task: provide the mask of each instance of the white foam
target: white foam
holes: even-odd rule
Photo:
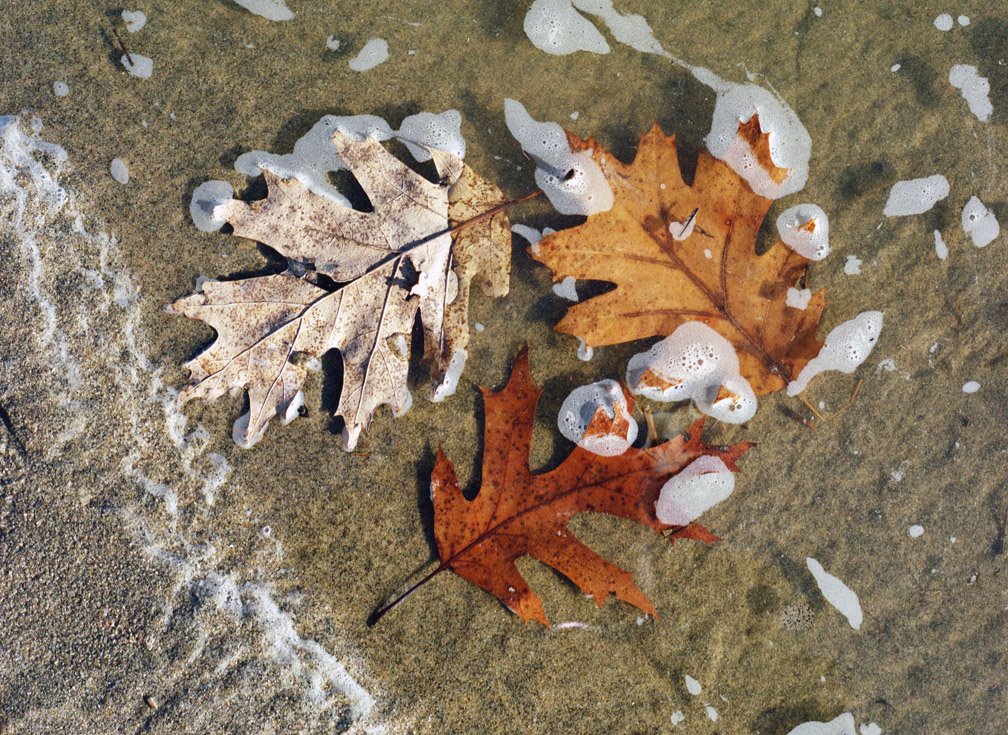
[[[855,731],[855,722],[852,713],[844,713],[833,720],[829,722],[810,721],[797,726],[790,731],[787,735],[858,735]]]
[[[55,81],[53,84],[53,92],[56,97],[64,97],[70,95],[70,88],[67,83],[60,81]]]
[[[710,327],[700,322],[688,322],[681,325],[668,337],[658,342],[647,351],[634,355],[627,364],[626,381],[632,393],[659,401],[679,401],[691,399],[702,412],[727,423],[743,423],[753,416],[758,405],[755,395],[748,383],[739,373],[738,358],[732,346],[725,338]],[[650,384],[647,378],[649,374],[658,378],[662,385]],[[722,387],[729,394],[718,399]]]
[[[132,11],[123,9],[121,17],[124,22],[129,33],[135,33],[143,29],[147,21],[147,15],[142,11]]]
[[[211,180],[198,185],[194,190],[191,198],[189,211],[193,223],[200,231],[207,232],[217,231],[225,224],[225,220],[216,218],[213,213],[216,207],[232,199],[235,191],[227,181]]]
[[[354,58],[349,61],[349,65],[352,70],[358,72],[363,72],[372,69],[385,62],[389,58],[388,44],[385,39],[377,38],[371,38],[362,48]]]
[[[284,21],[291,20],[294,16],[293,12],[288,8],[283,0],[234,0],[235,3],[248,10],[252,13],[272,21]]]
[[[564,299],[574,302],[580,301],[576,288],[576,279],[573,277],[567,277],[553,285],[553,292],[558,296]]]
[[[970,25],[970,18],[965,15],[959,15],[957,19],[960,26],[965,27]]]
[[[433,389],[430,400],[436,403],[441,402],[456,392],[459,379],[464,369],[467,359],[467,355],[466,350],[456,349],[453,354],[450,360],[443,379],[441,383]]]
[[[943,261],[948,257],[948,249],[939,230],[934,230],[934,238],[935,252],[938,258]]]
[[[901,64],[897,63],[893,64],[890,68],[891,73],[895,73],[899,71],[901,67]]]
[[[705,704],[704,707],[706,715],[712,722],[717,722],[719,715],[716,709],[712,706],[708,704]]]
[[[988,209],[978,197],[973,196],[964,207],[961,218],[961,222],[964,233],[970,236],[975,247],[982,248],[990,244],[1000,233],[1000,226],[993,212]]]
[[[946,198],[949,193],[949,183],[943,175],[937,174],[929,177],[900,181],[893,185],[883,212],[886,217],[903,216],[921,214],[930,210],[937,202]]]
[[[924,531],[924,527],[918,524],[913,524],[908,529],[908,533],[909,537],[914,538],[918,538],[923,535]]]
[[[862,261],[855,255],[849,254],[844,265],[844,273],[847,275],[859,275],[861,272]]]
[[[883,324],[883,313],[878,311],[861,312],[856,317],[837,326],[829,333],[818,355],[807,363],[796,378],[787,385],[787,395],[794,396],[800,394],[814,377],[823,372],[833,370],[849,374],[864,362],[876,344]]]
[[[812,296],[812,290],[807,288],[803,289],[798,289],[793,287],[789,287],[786,296],[786,305],[792,308],[803,310],[807,309]]]
[[[655,37],[646,19],[636,14],[622,14],[616,11],[611,0],[535,0],[527,11],[523,25],[525,33],[536,48],[554,55],[563,55],[584,51],[601,54],[609,53],[610,47],[593,22],[580,13],[586,13],[599,18],[617,41],[644,53],[665,54],[664,50]]]
[[[699,681],[690,675],[686,674],[684,678],[685,685],[690,695],[695,696],[699,696],[702,691],[702,687]]]
[[[988,122],[993,111],[993,107],[989,98],[990,86],[988,78],[979,76],[977,67],[966,64],[958,64],[951,67],[948,78],[951,86],[959,90],[966,101],[971,112],[982,122]]]
[[[806,203],[796,205],[787,209],[778,216],[776,223],[781,241],[797,253],[814,261],[823,260],[829,253],[829,223],[827,215],[818,205]]]
[[[881,735],[882,731],[881,727],[873,722],[865,724],[861,724],[858,729],[860,735]]]
[[[717,94],[710,132],[704,140],[711,155],[724,161],[747,182],[755,193],[771,199],[776,199],[801,190],[806,183],[811,152],[811,138],[795,112],[780,96],[752,83],[738,84],[723,79],[710,70],[700,67],[688,67],[699,81],[713,89]],[[788,171],[782,181],[778,184],[757,160],[748,143],[737,136],[739,125],[749,120],[758,113],[761,130],[767,133],[771,158],[774,166]]]
[[[554,207],[561,214],[591,215],[610,209],[613,203],[613,194],[599,166],[593,159],[589,150],[580,151],[576,154],[571,151],[563,128],[555,122],[540,122],[533,119],[519,101],[507,98],[504,103],[506,124],[512,136],[518,141],[522,148],[536,163],[535,179]]]
[[[585,362],[592,361],[594,354],[594,348],[588,346],[583,339],[579,338],[579,346],[577,352],[577,356],[580,361]]]
[[[462,115],[455,109],[450,109],[440,113],[422,112],[406,117],[402,122],[396,135],[406,146],[417,161],[426,161],[431,159],[429,148],[447,152],[459,158],[465,158],[466,144],[461,132]]]
[[[962,387],[962,392],[966,394],[972,394],[978,392],[981,387],[981,383],[971,380],[964,383]]]
[[[685,715],[679,710],[675,710],[672,714],[670,718],[671,724],[674,727],[678,726],[681,723],[686,719]]]
[[[807,566],[815,579],[824,599],[844,615],[851,627],[855,630],[859,630],[863,620],[863,613],[857,595],[845,584],[841,580],[825,571],[821,564],[815,559],[807,556],[806,560]],[[851,730],[853,730],[853,720],[851,720]]]
[[[328,35],[326,42],[326,48],[331,51],[337,51],[340,47],[340,41],[337,37],[333,35]]]
[[[576,388],[571,392],[562,405],[558,417],[558,426],[562,435],[592,453],[603,456],[617,456],[623,454],[637,438],[638,424],[629,414],[627,403],[621,387],[616,381],[605,379],[598,382]],[[613,420],[622,419],[627,422],[626,434],[609,432],[603,435],[584,436],[599,407],[603,409],[606,415]]]
[[[132,76],[143,79],[151,78],[153,70],[153,61],[151,58],[135,52],[130,52],[130,55],[123,54],[120,59],[122,65]]]
[[[940,31],[945,32],[952,30],[953,25],[953,19],[951,15],[947,13],[943,13],[934,18],[934,27]]]
[[[667,481],[661,490],[656,505],[656,515],[659,521],[668,525],[683,526],[690,524],[715,505],[729,497],[735,488],[735,476],[719,457],[704,455],[696,459]],[[689,690],[691,694],[699,694],[699,683],[696,691]],[[686,685],[689,689],[690,682],[688,676]]]
[[[119,157],[113,158],[110,164],[110,175],[118,182],[124,185],[128,183],[129,179],[129,171],[126,163]]]
[[[275,729],[270,705],[283,698],[308,729],[323,731],[367,724],[373,699],[360,685],[328,650],[298,634],[288,613],[269,603],[268,578],[275,543],[249,554],[247,540],[260,534],[212,511],[213,498],[228,481],[230,467],[224,454],[207,453],[210,433],[200,426],[192,428],[178,406],[177,391],[165,384],[161,368],[147,356],[143,311],[130,275],[121,263],[116,240],[91,218],[92,205],[78,208],[76,194],[61,183],[68,158],[63,148],[41,139],[14,117],[0,117],[0,218],[7,224],[14,255],[8,262],[20,287],[11,293],[31,310],[31,323],[24,333],[35,342],[30,353],[55,387],[46,394],[47,420],[35,427],[50,459],[72,468],[84,462],[102,486],[117,489],[109,497],[110,518],[119,517],[138,548],[155,565],[145,591],[154,614],[145,643],[153,656],[168,662],[163,691],[186,710],[195,703],[207,721],[261,716],[264,730]],[[227,615],[205,614],[191,600],[205,578]],[[211,691],[238,677],[245,683],[240,696],[195,700],[191,686]],[[94,455],[94,434],[114,444],[120,451],[106,459]],[[193,681],[173,682],[182,655],[192,665]],[[339,630],[327,633],[347,662],[357,658],[356,651],[340,642]],[[240,611],[243,627],[252,624],[254,635],[236,635],[232,617]],[[64,296],[76,273],[88,275],[69,301]],[[165,647],[178,644],[183,648],[169,653]],[[222,657],[222,652],[238,650],[234,657]],[[27,363],[10,369],[33,370]]]
[[[816,5],[813,9],[813,12],[816,17],[822,17],[824,11],[823,10],[820,6]]]
[[[376,115],[324,116],[303,136],[297,140],[290,154],[275,154],[260,150],[249,151],[239,156],[234,165],[236,171],[250,177],[258,176],[264,168],[283,178],[296,178],[312,192],[349,207],[351,202],[329,181],[329,174],[346,169],[345,163],[338,155],[331,138],[336,131],[361,139],[369,136],[383,142],[399,135],[409,149],[429,158],[430,154],[422,146],[438,148],[442,145],[448,146],[449,152],[465,152],[465,143],[460,134],[460,114],[453,109],[438,114],[420,113],[405,118],[402,123],[408,134],[393,130],[387,121]]]

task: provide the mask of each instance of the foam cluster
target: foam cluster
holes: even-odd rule
[[[680,325],[670,336],[657,343],[648,351],[634,355],[627,365],[626,380],[633,395],[641,395],[658,401],[673,402],[691,399],[702,413],[727,423],[742,423],[752,418],[758,406],[757,400],[748,382],[740,375],[738,358],[732,345],[720,334],[705,324],[693,321]]]
[[[272,21],[284,21],[291,20],[294,16],[293,12],[288,8],[283,0],[234,0],[234,2],[254,14]]]
[[[807,363],[796,378],[787,385],[787,395],[794,396],[800,394],[814,377],[823,372],[830,371],[837,371],[849,374],[864,362],[873,349],[879,337],[883,322],[883,314],[879,311],[861,312],[854,318],[835,327],[828,335],[818,355]]]
[[[283,178],[296,178],[312,192],[348,207],[351,203],[329,180],[330,173],[346,169],[345,163],[338,155],[332,140],[335,131],[362,140],[368,136],[383,142],[394,137],[401,140],[418,161],[430,160],[429,148],[443,150],[461,158],[465,152],[465,141],[461,134],[461,114],[454,109],[439,113],[422,112],[405,118],[398,131],[393,129],[385,119],[374,115],[324,116],[303,136],[295,142],[292,153],[276,154],[258,150],[246,152],[238,157],[234,165],[236,171],[248,177],[258,176],[265,169]],[[225,181],[213,181],[202,184],[194,191],[190,206],[193,222],[203,231],[218,230],[224,222],[213,216],[213,207],[231,198],[233,191]]]
[[[990,244],[1000,233],[1000,226],[994,213],[989,210],[978,197],[972,196],[964,207],[961,217],[961,222],[964,233],[969,235],[975,247],[982,248]]]
[[[664,49],[654,36],[645,18],[636,14],[622,14],[615,10],[611,0],[535,0],[527,11],[523,25],[526,34],[536,48],[554,55],[565,55],[581,51],[603,54],[611,52],[609,45],[594,23],[581,13],[593,15],[602,21],[616,40],[644,53],[665,54]]]
[[[421,162],[431,160],[430,148],[450,153],[459,158],[464,158],[466,150],[466,143],[461,133],[462,116],[457,110],[451,109],[442,113],[420,112],[404,119],[396,135],[405,145],[416,160]]]
[[[978,75],[977,67],[967,64],[956,64],[949,70],[949,84],[960,91],[970,110],[981,122],[988,122],[993,112],[993,107],[989,98],[990,86],[989,79]]]
[[[560,214],[590,215],[609,210],[613,203],[613,194],[598,164],[592,158],[590,150],[572,153],[563,128],[555,122],[540,122],[533,119],[521,103],[513,99],[506,99],[504,104],[506,124],[511,134],[536,164],[535,181]]]
[[[932,176],[896,182],[892,187],[883,214],[888,217],[916,215],[929,211],[937,202],[944,199],[948,196],[950,189],[947,179],[943,175],[937,174]]]
[[[775,223],[782,242],[797,253],[815,262],[823,259],[830,253],[829,240],[829,222],[826,214],[818,205],[805,203],[790,207],[780,214]]]
[[[801,190],[807,181],[809,160],[811,153],[811,138],[796,114],[783,99],[764,88],[751,83],[737,84],[723,79],[710,70],[700,67],[689,67],[697,80],[713,89],[717,94],[710,133],[705,137],[705,144],[712,155],[724,161],[741,177],[746,181],[755,193],[770,199],[776,199]],[[788,170],[782,181],[776,181],[757,159],[748,142],[737,135],[739,126],[750,119],[757,114],[761,129],[767,133],[772,162],[778,168]]]
[[[600,381],[574,389],[562,404],[558,417],[558,426],[562,435],[588,451],[601,456],[620,456],[630,447],[637,437],[638,426],[635,420],[630,416],[626,398],[620,385],[611,379],[605,379]],[[589,432],[593,419],[600,407],[610,421],[603,427],[605,431],[598,431],[598,424]]]
[[[667,481],[660,491],[656,506],[656,516],[662,523],[678,526],[684,526],[693,522],[705,512],[731,495],[735,486],[735,475],[718,456],[703,455],[696,459]]]

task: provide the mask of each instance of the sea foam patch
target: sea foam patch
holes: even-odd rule
[[[147,356],[147,343],[137,289],[120,259],[118,241],[77,202],[77,195],[63,183],[69,168],[67,153],[13,117],[0,117],[0,216],[7,222],[12,244],[10,266],[20,287],[13,295],[33,317],[24,324],[25,342],[33,346],[26,359],[5,369],[25,372],[10,384],[52,385],[44,398],[52,410],[36,430],[51,459],[68,466],[85,465],[101,487],[116,488],[110,508],[159,572],[151,576],[151,605],[159,614],[136,633],[146,637],[147,653],[163,672],[159,695],[179,702],[178,715],[165,710],[165,726],[174,727],[172,718],[191,711],[195,691],[216,691],[215,698],[197,702],[202,715],[214,721],[264,716],[263,727],[271,727],[270,703],[281,697],[297,709],[299,720],[329,732],[336,726],[371,727],[375,697],[360,684],[363,667],[355,650],[345,645],[337,652],[301,635],[293,618],[277,601],[278,584],[266,570],[274,568],[279,541],[243,527],[221,521],[215,510],[237,486],[225,453],[212,451],[209,431],[190,422],[177,406],[177,392],[165,382],[160,368]],[[232,580],[220,594],[240,612],[241,626],[192,606],[202,580]],[[99,453],[109,442],[118,449],[113,457]],[[232,683],[238,678],[247,684],[236,694]]]
[[[563,129],[558,123],[535,121],[518,100],[506,99],[504,105],[506,124],[511,134],[524,150],[536,163],[535,180],[556,210],[562,214],[590,215],[609,210],[613,204],[613,193],[598,164],[593,160],[590,150],[572,152]]]

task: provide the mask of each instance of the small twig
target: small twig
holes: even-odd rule
[[[112,34],[118,45],[126,57],[131,67],[135,66],[131,55],[119,34],[114,24],[111,27]]]
[[[799,400],[812,412],[815,417],[821,421],[825,421],[826,419],[821,412],[816,409],[804,396],[799,395]]]
[[[653,416],[650,406],[644,405],[641,410],[644,416],[647,427],[649,445],[653,444],[658,440],[658,435]]]
[[[856,399],[864,379],[860,379],[855,386],[848,400],[839,408],[837,410],[830,414],[829,418],[835,418],[851,406]]]
[[[781,405],[779,408],[782,413],[792,419],[799,423],[808,429],[814,431],[815,427],[807,418],[796,412],[786,406]]]

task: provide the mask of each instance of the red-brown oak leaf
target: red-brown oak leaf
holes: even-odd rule
[[[464,498],[452,462],[439,450],[431,482],[435,534],[440,560],[439,570],[449,569],[498,598],[523,619],[549,625],[541,600],[529,587],[514,564],[519,557],[530,556],[558,570],[601,606],[609,592],[651,615],[656,615],[655,607],[626,571],[600,556],[576,538],[567,523],[577,513],[598,512],[631,519],[660,532],[670,531],[670,540],[685,538],[711,542],[717,538],[700,525],[669,526],[656,519],[655,502],[664,483],[700,455],[719,456],[730,470],[738,471],[736,461],[751,445],[747,443],[715,449],[702,443],[703,418],[693,424],[686,435],[646,449],[631,448],[621,456],[602,457],[577,446],[556,469],[534,475],[528,465],[535,409],[541,392],[531,381],[527,348],[518,354],[507,386],[499,392],[482,389],[486,416],[481,490],[472,502]],[[588,428],[588,433],[602,433],[614,421],[600,408]]]

